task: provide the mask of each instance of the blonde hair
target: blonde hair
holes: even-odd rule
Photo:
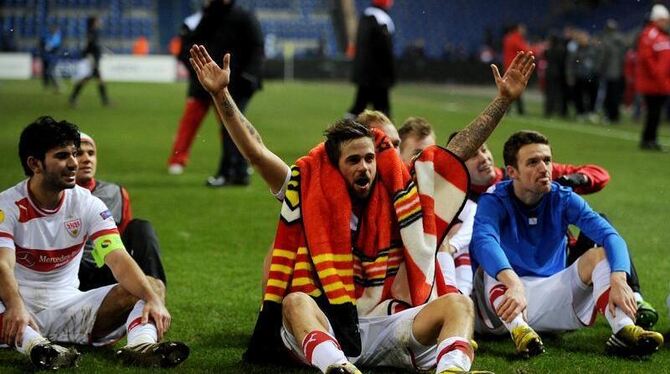
[[[399,136],[402,142],[403,141],[410,136],[414,136],[419,139],[422,139],[429,136],[435,136],[431,125],[425,118],[419,117],[408,117],[404,122],[398,130]]]
[[[370,127],[374,127],[373,124],[378,123],[383,125],[388,124],[392,124],[391,120],[383,113],[379,111],[365,110],[356,117],[356,121],[366,126]]]

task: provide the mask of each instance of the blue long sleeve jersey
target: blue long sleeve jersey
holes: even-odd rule
[[[630,261],[626,243],[614,228],[603,218],[591,209],[585,200],[568,188],[552,183],[551,191],[545,195],[535,207],[528,208],[514,196],[512,181],[504,181],[497,184],[494,191],[481,195],[475,217],[471,247],[476,262],[480,264],[489,275],[495,278],[500,271],[511,268],[519,276],[531,276],[548,277],[565,269],[566,265],[567,227],[571,224],[576,226],[594,241],[603,245],[612,271],[630,271]]]

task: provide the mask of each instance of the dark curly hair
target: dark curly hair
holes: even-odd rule
[[[77,126],[67,121],[57,121],[49,116],[41,116],[24,128],[20,136],[19,145],[19,157],[26,176],[30,176],[34,175],[27,163],[27,159],[31,156],[39,160],[44,161],[46,153],[51,149],[71,144],[78,148],[80,145],[80,133]]]

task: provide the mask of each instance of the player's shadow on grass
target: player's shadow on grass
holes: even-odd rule
[[[584,335],[572,337],[569,333],[541,333],[540,336],[545,346],[546,354],[554,350],[562,350],[567,352],[576,353],[587,355],[600,354],[604,354],[604,341],[599,340],[599,336],[588,335]],[[510,362],[517,361],[524,361],[528,359],[518,355],[515,350],[514,344],[511,338],[507,333],[503,335],[477,335],[475,339],[479,343],[479,348],[477,354],[484,354],[503,358]],[[576,337],[580,342],[576,343],[569,341]]]
[[[250,332],[232,331],[234,332],[223,332],[204,335],[200,335],[200,340],[199,344],[206,346],[217,346],[223,348],[227,348],[246,349],[250,340]]]
[[[514,361],[525,360],[515,353],[514,344],[509,335],[505,334],[506,335],[476,335],[475,340],[478,344],[478,348],[475,355],[480,355],[484,354],[502,358],[508,361]]]
[[[0,351],[0,362],[2,365],[0,368],[0,372],[7,373],[20,373],[35,372],[36,370],[30,361],[28,357],[18,352],[14,349],[6,348],[2,348]]]
[[[116,352],[119,349],[114,346],[96,347],[88,345],[76,345],[64,344],[65,347],[74,347],[81,355],[79,359],[79,366],[88,361],[97,361],[96,366],[110,368],[114,366],[123,367],[127,367],[125,364],[124,366],[118,357],[117,359]]]

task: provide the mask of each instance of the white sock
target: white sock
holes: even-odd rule
[[[324,374],[330,365],[347,363],[348,361],[335,338],[322,331],[316,330],[307,334],[303,340],[302,344],[302,348],[306,358],[309,363],[319,368]]]
[[[595,266],[592,274],[593,290],[593,295],[596,300],[596,308],[602,312],[605,316],[612,329],[615,334],[625,326],[634,324],[634,321],[629,317],[618,307],[615,308],[615,317],[610,311],[608,307],[609,297],[611,269],[607,260],[602,260]]]
[[[464,295],[468,296],[472,293],[473,281],[473,275],[470,258],[469,254],[466,253],[458,255],[454,258],[455,268],[456,280],[458,288]]]
[[[640,303],[640,302],[644,301],[644,300],[641,294],[637,292],[634,292],[634,296],[636,303]]]
[[[145,324],[141,324],[142,312],[145,304],[144,301],[140,300],[135,305],[129,315],[126,323],[127,335],[127,346],[133,346],[145,343],[157,343],[157,330],[155,325],[151,320]]]
[[[503,295],[507,288],[500,283],[499,286],[502,286],[502,289],[498,287],[496,292],[496,286],[493,287],[490,292],[491,298],[496,297],[492,301],[492,305],[497,312],[499,306],[504,300]],[[500,319],[503,324],[506,328],[511,334],[511,331],[519,326],[528,326],[527,322],[523,319],[523,313],[519,313],[511,322],[507,322],[501,319]],[[502,290],[502,293],[499,292]]]
[[[446,285],[457,286],[455,269],[454,262],[452,255],[446,252],[437,252],[437,259]]]
[[[474,351],[471,346],[469,340],[461,337],[450,337],[439,343],[437,347],[437,364],[436,373],[438,373],[449,368],[457,368],[466,372],[470,370],[474,356]]]
[[[26,355],[29,355],[32,348],[36,345],[42,343],[48,342],[48,340],[42,336],[30,326],[26,325],[26,327],[24,328],[22,340],[20,346],[17,345],[16,349],[19,352]]]

